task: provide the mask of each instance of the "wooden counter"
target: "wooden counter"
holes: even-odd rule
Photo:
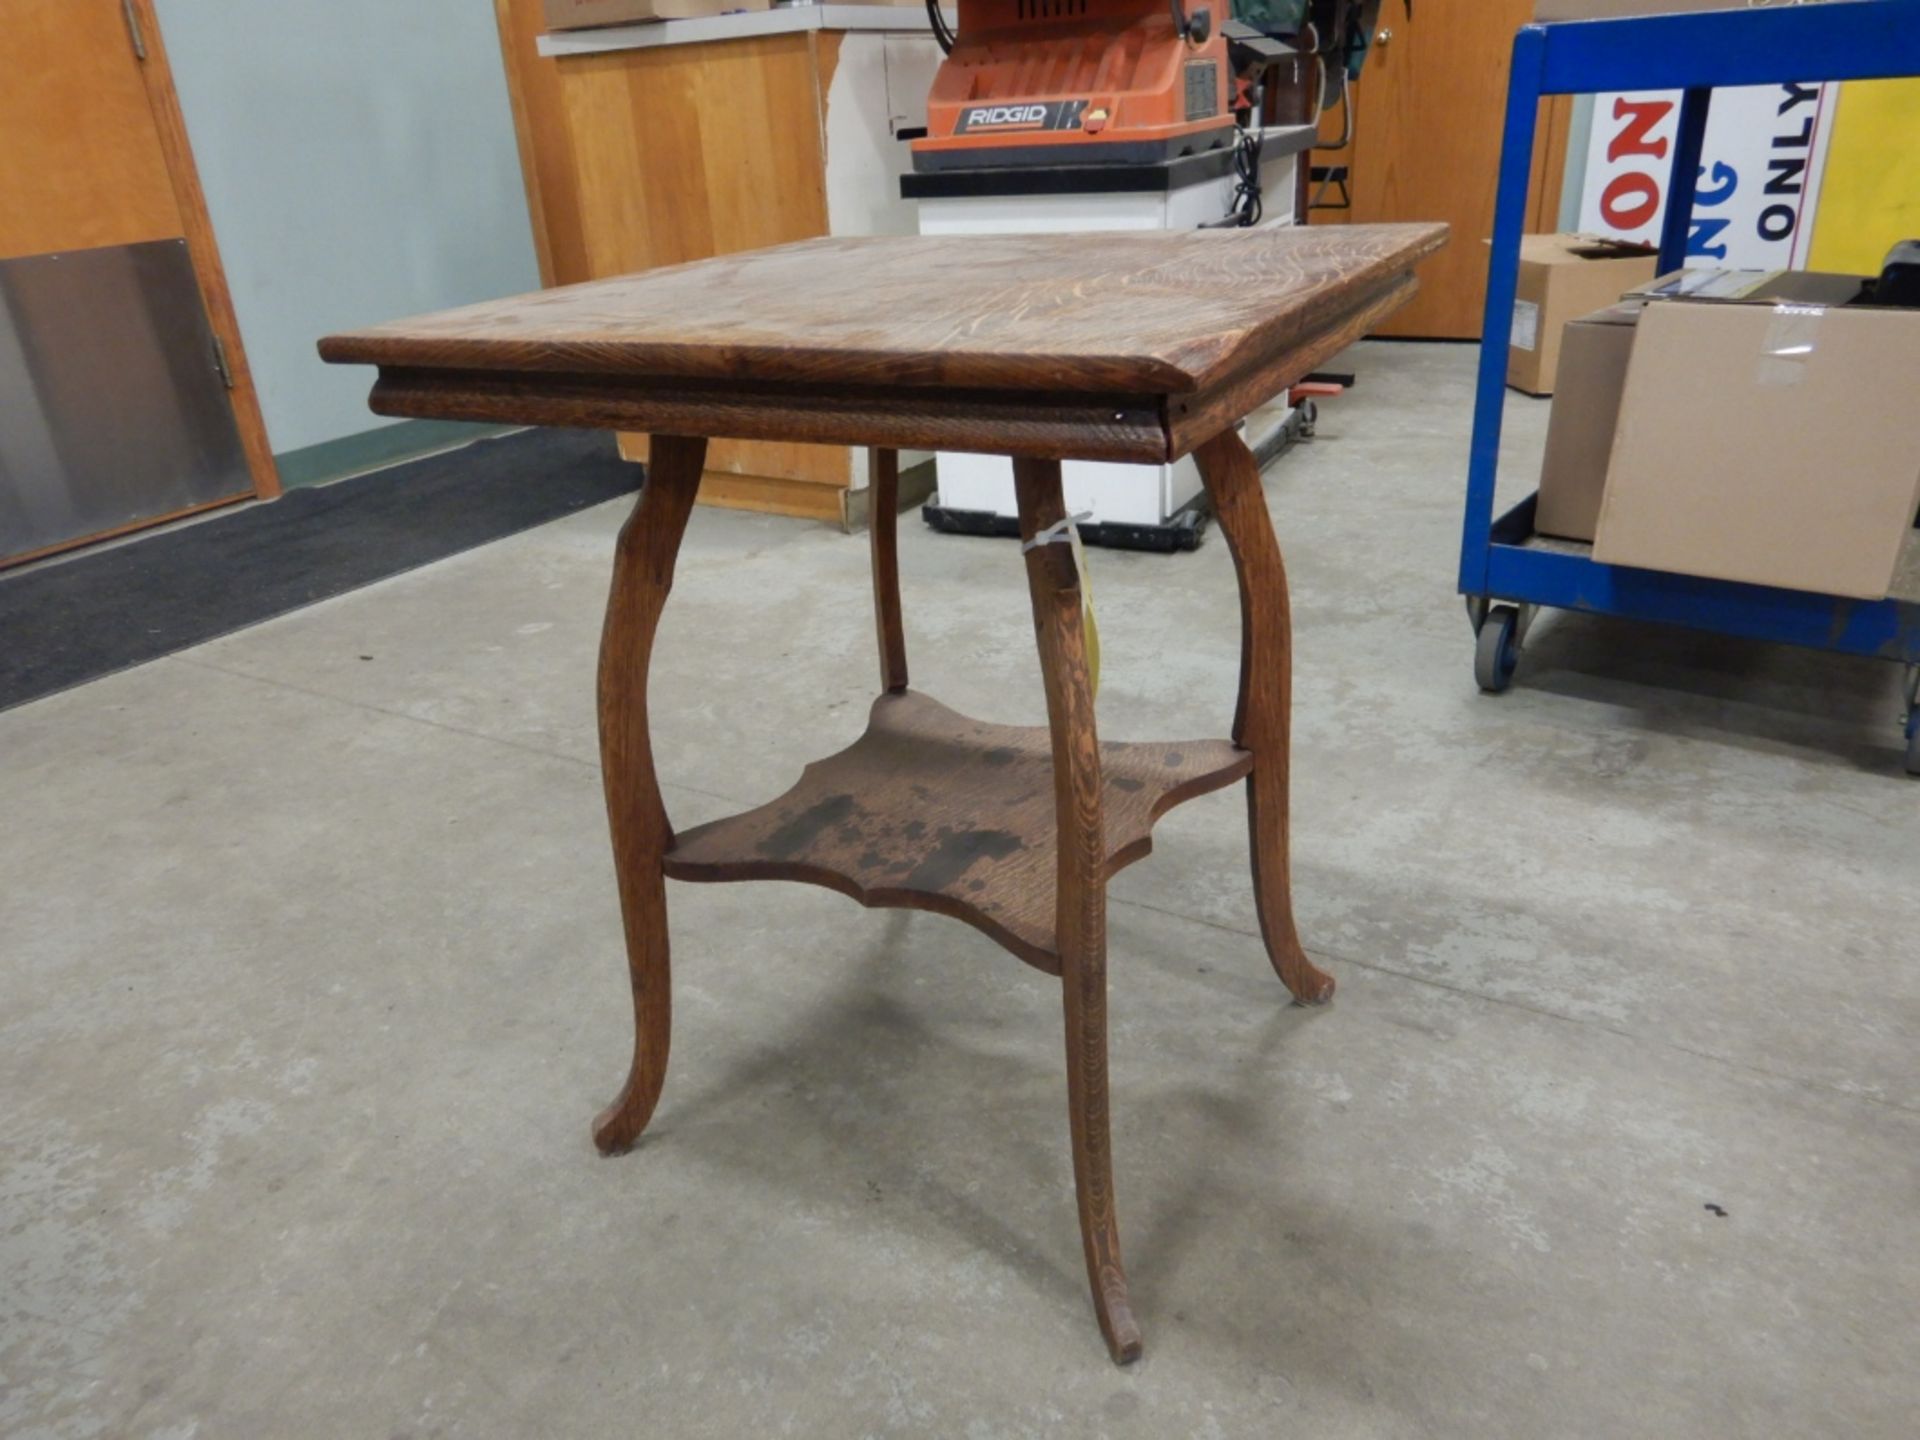
[[[495,0],[543,282],[566,284],[827,235],[912,234],[914,207],[899,199],[898,178],[910,161],[897,129],[924,124],[925,94],[940,57],[921,8],[910,6],[825,5],[543,36],[540,0]],[[845,446],[723,439],[709,446],[699,499],[706,503],[847,522],[851,492],[864,487],[866,456]],[[622,453],[644,460],[646,437],[623,433]]]

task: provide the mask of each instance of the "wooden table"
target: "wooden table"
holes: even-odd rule
[[[1029,964],[1062,978],[1071,1140],[1085,1255],[1099,1324],[1117,1362],[1141,1353],[1117,1233],[1109,1142],[1104,897],[1109,876],[1148,853],[1152,822],[1174,804],[1245,778],[1256,905],[1270,961],[1298,1001],[1324,1002],[1335,983],[1307,959],[1296,933],[1290,895],[1287,822],[1290,621],[1284,569],[1253,459],[1234,424],[1409,299],[1413,264],[1445,243],[1442,225],[1385,225],[1125,234],[818,240],[489,303],[327,338],[326,360],[380,366],[371,404],[383,415],[644,430],[655,437],[647,482],[619,539],[598,674],[601,748],[634,999],[637,1045],[626,1085],[593,1127],[603,1152],[627,1149],[645,1129],[662,1089],[670,1036],[665,881],[800,880],[837,889],[866,905],[932,909],[975,925]],[[862,739],[808,769],[787,794],[746,813],[676,833],[665,812],[650,753],[646,688],[649,656],[710,437],[811,440],[873,447],[872,546],[881,689]],[[1061,459],[1161,462],[1195,452],[1240,579],[1241,685],[1230,739],[1124,744],[1098,740],[1073,550],[1052,540],[1063,517]],[[909,689],[896,573],[896,451],[904,446],[1012,455],[1027,571],[1049,720],[1045,730],[972,721]]]

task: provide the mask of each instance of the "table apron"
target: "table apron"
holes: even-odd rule
[[[809,386],[571,374],[382,367],[369,402],[375,413],[401,417],[628,430],[650,433],[989,453],[1040,458],[1160,463],[1172,458],[1166,396],[1056,392]]]
[[[1409,300],[1418,289],[1417,277],[1407,273],[1328,319],[1324,327],[1300,338],[1280,352],[1236,371],[1203,391],[1168,397],[1170,456],[1174,459],[1193,451],[1278,396],[1358,340]]]

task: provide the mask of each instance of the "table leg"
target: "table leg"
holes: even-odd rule
[[[643,490],[620,534],[599,659],[598,706],[603,775],[634,1000],[636,1044],[629,1076],[619,1095],[594,1121],[594,1141],[602,1152],[612,1154],[632,1147],[651,1118],[665,1078],[670,1038],[670,969],[662,861],[673,837],[655,773],[648,730],[647,677],[655,631],[671,585],[675,560],[700,483],[706,449],[705,439],[655,435]]]
[[[897,555],[898,453],[894,448],[869,449],[870,502],[869,514],[876,625],[879,645],[882,689],[890,693],[904,692],[909,685],[902,622]]]
[[[1319,1003],[1331,998],[1336,982],[1308,960],[1298,937],[1292,906],[1288,832],[1291,683],[1291,622],[1285,569],[1253,455],[1235,429],[1228,429],[1199,447],[1195,456],[1235,563],[1240,592],[1243,629],[1239,693],[1232,735],[1235,743],[1254,753],[1254,767],[1247,780],[1251,858],[1257,913],[1270,960],[1290,992],[1302,1003]]]
[[[1072,1153],[1084,1250],[1097,1317],[1114,1359],[1124,1365],[1141,1354],[1141,1335],[1131,1310],[1117,1227],[1110,1147],[1106,1025],[1105,846],[1101,801],[1101,767],[1082,621],[1082,593],[1071,547],[1050,542],[1027,551],[1026,564],[1051,731],[1058,855],[1056,938],[1061,963]],[[1058,461],[1014,460],[1020,531],[1027,541],[1065,516]]]

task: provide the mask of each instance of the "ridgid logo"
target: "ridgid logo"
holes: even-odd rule
[[[975,131],[1035,131],[1073,129],[1078,127],[1088,104],[1086,98],[1050,102],[968,107],[961,111],[955,129],[957,134]]]
[[[965,128],[973,129],[988,128],[1028,128],[1043,125],[1048,117],[1047,106],[1040,104],[1020,106],[978,107],[969,110],[965,117]]]

